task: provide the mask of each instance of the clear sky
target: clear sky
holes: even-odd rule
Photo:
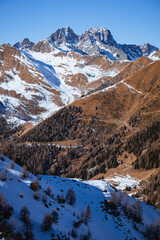
[[[66,26],[70,26],[74,30],[76,34],[81,34],[91,27],[105,27],[110,30],[113,36],[118,43],[129,43],[142,44],[148,42],[160,48],[160,0],[78,0],[4,0],[0,0],[0,44],[5,43],[15,44],[14,43],[22,40],[27,37],[35,43],[41,40],[47,38],[50,34],[54,32],[59,28]]]

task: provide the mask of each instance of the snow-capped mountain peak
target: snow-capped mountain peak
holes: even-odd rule
[[[19,49],[25,50],[29,49],[38,52],[52,52],[55,48],[63,52],[75,52],[81,55],[105,55],[110,61],[118,60],[122,61],[127,60],[134,60],[142,56],[149,56],[153,52],[158,50],[158,48],[149,44],[149,43],[143,45],[127,44],[121,44],[117,43],[109,30],[103,27],[94,27],[87,30],[83,34],[79,36],[68,26],[59,29],[44,40],[40,41],[36,45],[32,42],[31,42],[26,38],[21,42],[16,43],[14,46]]]
[[[59,29],[54,33],[50,35],[47,39],[49,43],[57,45],[65,43],[74,44],[76,44],[78,41],[78,37],[74,32],[68,25],[67,27],[66,27]]]
[[[110,31],[105,28],[99,27],[97,28],[92,28],[88,30],[83,34],[81,35],[80,40],[80,41],[89,37],[94,39],[94,40],[107,45],[112,46],[116,46],[117,44],[112,35]]]
[[[21,42],[16,42],[18,43],[14,44],[14,48],[15,47],[19,49],[21,48],[22,50],[31,49],[29,50],[33,49],[33,48],[35,44],[35,43],[30,41],[28,38],[23,38],[25,39]]]
[[[152,52],[157,51],[158,51],[158,48],[148,43],[138,46],[141,48],[141,52],[142,51],[144,56],[149,56]]]

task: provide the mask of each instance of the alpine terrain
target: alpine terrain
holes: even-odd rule
[[[105,28],[91,28],[79,36],[69,27],[59,29],[44,40],[35,43],[26,38],[22,42],[18,42],[13,45],[7,44],[0,45],[0,174],[0,239],[24,239],[28,240],[55,239],[105,240],[134,239],[160,239],[160,95],[160,49],[148,43],[141,45],[121,44],[116,41],[109,30]]]

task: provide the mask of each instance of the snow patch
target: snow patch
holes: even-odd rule
[[[105,181],[110,183],[114,183],[116,184],[116,188],[119,190],[125,190],[127,186],[128,187],[134,188],[135,186],[138,187],[140,183],[140,180],[135,178],[133,178],[128,174],[125,176],[119,174],[115,174],[115,176],[111,178],[106,178]]]

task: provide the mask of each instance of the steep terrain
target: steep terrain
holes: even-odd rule
[[[90,181],[86,181],[67,179],[51,176],[39,176],[39,180],[36,180],[36,177],[20,167],[5,157],[1,155],[0,165],[1,169],[0,190],[0,217],[4,216],[0,223],[1,232],[0,235],[3,239],[42,239],[90,239],[103,240],[107,238],[115,240],[122,239],[149,239],[158,236],[160,215],[158,210],[144,204],[126,195],[114,190],[109,184],[101,180]]]
[[[160,72],[160,61],[153,62],[144,57],[130,64],[119,74],[114,79],[115,84],[108,86],[104,84],[98,89],[74,102],[69,106],[62,109],[52,116],[39,124],[34,128],[19,138],[8,142],[2,148],[3,152],[18,163],[22,165],[26,165],[28,169],[34,173],[52,174],[60,176],[75,177],[86,179],[94,178],[110,178],[113,182],[113,178],[117,178],[117,174],[121,174],[121,179],[129,174],[133,180],[137,178],[141,181],[147,180],[160,167],[159,162],[159,139],[160,105],[159,100]],[[131,186],[137,185],[136,183]]]
[[[158,175],[160,170],[160,99],[160,55],[158,49],[150,44],[136,45],[119,44],[114,39],[110,31],[104,28],[93,28],[88,30],[80,36],[76,35],[71,28],[67,27],[58,30],[47,38],[35,44],[27,39],[20,43],[16,43],[13,47],[5,44],[0,47],[0,151],[33,174],[44,174],[43,180],[50,181],[48,175],[56,175],[56,181],[69,184],[72,180],[63,180],[59,177],[79,178],[84,180],[97,179],[105,179],[98,184],[110,189],[109,183],[118,189],[159,208],[160,204],[159,192],[160,184]],[[137,239],[143,239],[141,226]],[[135,229],[140,227],[136,226],[134,230],[127,234],[135,236]],[[124,239],[120,232],[117,239]],[[65,231],[66,237],[72,229]],[[83,230],[88,232],[88,227],[84,226]],[[92,226],[96,224],[93,219]],[[106,210],[110,206],[106,204]],[[101,229],[101,223],[97,227]],[[114,239],[111,233],[110,239]],[[96,237],[92,238],[98,239],[95,232]],[[83,193],[88,196],[87,192]]]
[[[60,108],[72,102],[86,92],[97,87],[105,81],[112,85],[112,77],[124,69],[127,63],[113,63],[113,64],[103,57],[102,56],[84,57],[78,54],[70,53],[53,53],[43,53],[31,51],[24,52],[8,45],[2,45],[0,51],[0,57],[1,61],[0,70],[0,94],[1,108],[7,119],[11,122],[17,122],[17,124],[23,123],[29,120],[33,122],[38,121],[45,118]]]
[[[5,44],[0,47],[0,102],[3,107],[3,112],[8,122],[13,122],[18,125],[25,122],[30,121],[35,124],[46,118],[61,108],[69,104],[81,96],[89,93],[104,84],[109,87],[121,78],[114,78],[126,68],[126,74],[131,74],[138,69],[142,67],[142,60],[139,65],[130,61],[143,56],[151,56],[159,49],[149,44],[145,44],[140,46],[132,45],[126,45],[118,44],[113,37],[110,31],[104,28],[92,28],[88,30],[80,36],[76,35],[70,27],[66,27],[57,30],[46,39],[35,44],[26,38],[21,42],[16,43],[13,47]],[[132,65],[137,67],[131,68]]]

